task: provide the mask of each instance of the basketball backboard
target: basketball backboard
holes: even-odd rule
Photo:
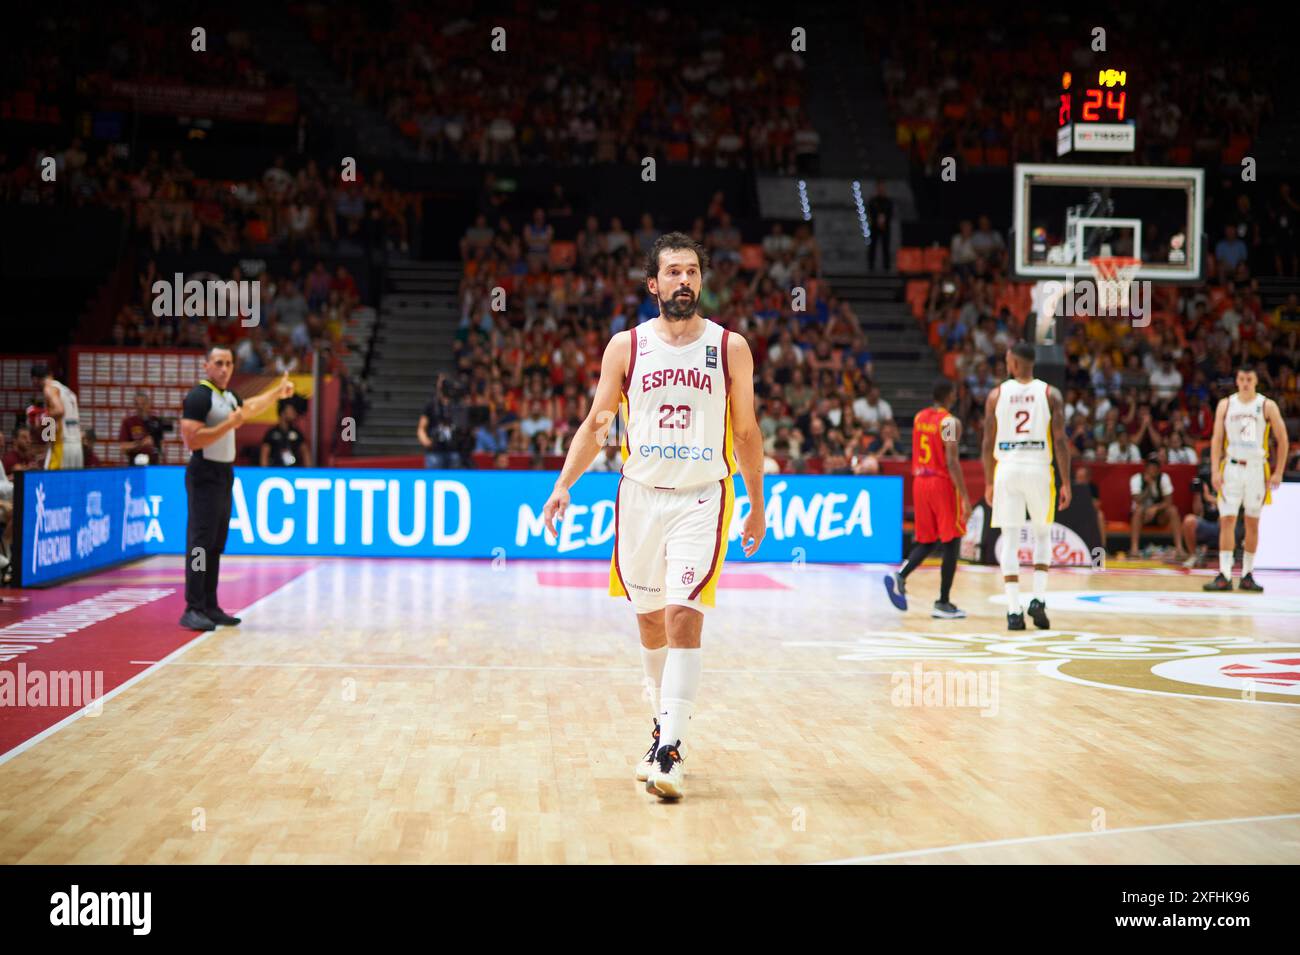
[[[1089,260],[1099,256],[1134,257],[1142,260],[1133,278],[1174,283],[1200,281],[1203,262],[1203,170],[1195,168],[1038,164],[1016,164],[1014,173],[1013,224],[1011,239],[1013,272],[1021,280],[1090,276]]]

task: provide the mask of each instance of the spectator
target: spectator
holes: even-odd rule
[[[1226,282],[1230,275],[1236,270],[1238,266],[1246,262],[1248,254],[1247,245],[1238,237],[1236,227],[1229,225],[1224,227],[1224,237],[1215,244],[1215,255],[1218,265],[1220,281]]]
[[[1167,463],[1171,465],[1180,464],[1196,464],[1198,460],[1195,449],[1187,445],[1182,430],[1173,430],[1169,437],[1169,442],[1166,449],[1166,455]]]
[[[971,245],[978,257],[993,265],[1000,265],[1005,249],[1004,241],[1000,233],[992,228],[989,216],[981,215],[978,221],[978,228],[971,237]]]
[[[83,467],[88,468],[99,467],[104,464],[98,457],[94,449],[94,445],[97,439],[95,429],[91,428],[81,429],[80,440],[83,458]]]
[[[903,446],[899,428],[891,417],[883,422],[878,445],[873,444],[869,449],[869,453],[874,454],[879,460],[906,460],[908,456],[908,449]]]
[[[1139,448],[1132,443],[1126,429],[1123,425],[1118,425],[1115,430],[1116,436],[1115,440],[1110,443],[1107,453],[1107,463],[1140,463],[1142,458]]]
[[[891,231],[894,213],[894,202],[888,197],[884,181],[877,181],[875,195],[867,202],[867,215],[870,226],[870,243],[868,249],[868,267],[874,271],[877,267],[877,262],[881,271],[891,271],[893,266],[890,250]]]
[[[1183,381],[1182,374],[1174,367],[1172,354],[1166,353],[1162,355],[1159,367],[1150,374],[1149,379],[1154,395],[1158,400],[1167,401],[1177,398],[1182,389]]]
[[[883,422],[893,420],[892,406],[881,397],[879,388],[873,384],[869,386],[866,398],[860,405],[855,401],[854,408],[854,414],[864,426],[873,431],[879,431]]]
[[[963,279],[972,277],[974,273],[976,260],[978,256],[974,242],[973,224],[968,220],[963,220],[959,225],[959,231],[953,235],[950,245],[950,262],[953,272]]]
[[[509,444],[509,436],[506,428],[499,423],[495,410],[489,412],[488,420],[475,429],[475,453],[486,453],[494,455],[507,451]]]
[[[520,431],[530,443],[530,449],[535,450],[539,445],[539,435],[544,442],[546,436],[553,428],[553,422],[550,416],[545,413],[543,403],[538,400],[534,400],[530,408],[529,415],[520,421]]]
[[[32,431],[28,425],[20,425],[15,429],[13,440],[8,452],[3,457],[3,466],[7,476],[19,471],[38,470],[40,466],[40,457],[41,453],[34,445],[32,441]]]
[[[139,389],[134,396],[135,413],[124,418],[120,426],[119,439],[120,450],[127,464],[135,464],[138,456],[145,455],[148,464],[157,464],[161,462],[164,428],[162,420],[151,412],[150,394],[146,389]]]
[[[278,405],[279,421],[264,435],[260,450],[259,463],[261,467],[312,467],[312,454],[303,434],[297,428],[299,413],[299,398],[280,398]]]

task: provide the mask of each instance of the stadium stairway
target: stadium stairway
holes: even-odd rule
[[[281,29],[267,30],[259,40],[259,49],[274,54],[274,60],[265,62],[268,67],[289,75],[316,130],[347,130],[338,147],[377,156],[413,160],[417,158],[415,148],[401,136],[383,115],[360,101],[324,55],[303,33],[301,27],[287,26]]]
[[[397,455],[421,453],[415,433],[419,417],[433,393],[437,373],[453,373],[452,346],[460,317],[457,293],[464,267],[458,262],[399,261],[388,264],[370,356],[368,379],[369,411],[357,430],[356,456]]]
[[[888,119],[878,62],[867,60],[868,45],[862,18],[850,29],[833,7],[825,10],[810,23],[810,46],[814,41],[818,55],[807,57],[810,118],[819,135],[819,175],[829,177],[862,177],[907,180],[909,172],[905,155],[895,144],[894,130]]]
[[[905,444],[910,444],[911,422],[916,412],[930,404],[932,384],[940,375],[939,366],[922,330],[903,302],[904,280],[896,275],[868,275],[827,273],[826,278],[836,295],[850,302],[868,339],[874,370],[874,381],[891,407]]]

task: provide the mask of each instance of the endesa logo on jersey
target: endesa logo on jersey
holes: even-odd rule
[[[639,453],[645,457],[668,460],[682,460],[713,461],[715,448],[694,446],[666,444],[640,444],[638,448]]]

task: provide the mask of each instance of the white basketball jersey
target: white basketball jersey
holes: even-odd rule
[[[1264,412],[1266,397],[1258,393],[1251,402],[1242,402],[1237,393],[1229,397],[1224,421],[1227,458],[1254,464],[1266,462],[1268,433],[1267,422]]]
[[[660,488],[684,488],[718,481],[735,472],[728,393],[727,338],[730,333],[715,322],[706,319],[703,333],[697,340],[680,347],[671,346],[657,336],[650,321],[630,330],[631,348],[620,408],[624,427],[622,475],[645,485]]]
[[[998,462],[1049,465],[1051,461],[1051,422],[1047,383],[1037,378],[1024,385],[1012,378],[1001,383],[995,411],[996,425],[994,456]]]
[[[62,422],[62,428],[59,438],[65,446],[81,447],[81,433],[78,402],[76,395],[71,389],[61,382],[55,381],[54,385],[59,390],[61,399],[65,412]]]

